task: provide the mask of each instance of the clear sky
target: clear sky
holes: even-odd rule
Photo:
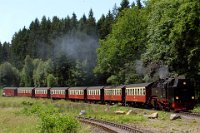
[[[78,19],[84,14],[87,16],[90,9],[92,8],[94,13],[94,17],[95,17],[97,21],[101,16],[103,14],[107,14],[108,10],[113,8],[115,3],[119,6],[120,6],[121,0],[0,0],[0,19],[1,17],[0,24],[0,41],[1,43],[6,42],[4,41],[10,42],[14,33],[20,31],[18,30],[24,27],[28,28],[30,23],[37,18],[41,21],[42,16],[46,15],[45,16],[50,18],[50,19],[54,16],[58,16],[59,18],[63,18],[67,16],[68,14],[71,18],[73,12],[76,14]],[[133,0],[129,0],[131,4]]]

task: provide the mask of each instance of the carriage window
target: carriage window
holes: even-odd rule
[[[146,91],[144,87],[143,91],[143,95],[146,95]]]

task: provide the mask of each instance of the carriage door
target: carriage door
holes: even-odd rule
[[[126,90],[124,86],[122,89],[122,95],[121,93],[122,99],[122,105],[125,106],[126,106],[126,91],[124,90]]]

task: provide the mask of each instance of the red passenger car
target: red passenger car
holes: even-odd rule
[[[120,102],[124,103],[125,101],[125,86],[120,86],[114,87],[108,86],[104,88],[104,99],[105,101]]]
[[[37,87],[39,88],[35,88],[35,97],[38,98],[50,98],[50,88],[48,87]]]
[[[103,90],[104,86],[95,86],[93,87],[88,87],[87,90],[87,100],[90,101],[99,101],[103,102],[104,98],[103,100]]]
[[[51,91],[50,95],[51,93],[51,98],[54,99],[67,99],[68,97],[68,88],[70,87],[53,87],[52,89],[51,87],[50,93]]]
[[[17,96],[17,87],[5,87],[4,89],[3,87],[3,91],[2,95],[5,96]]]
[[[70,87],[68,90],[69,95],[68,93],[68,95],[69,99],[76,100],[86,100],[86,94],[87,96],[86,89],[88,87]]]
[[[35,95],[34,87],[21,87],[17,88],[17,90],[18,96],[23,97],[34,97]]]
[[[146,103],[150,95],[151,91],[149,88],[148,90],[150,83],[143,83],[141,84],[136,84],[126,85],[126,100],[127,104],[129,102]]]

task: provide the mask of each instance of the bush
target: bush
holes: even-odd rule
[[[42,133],[69,133],[73,133],[77,132],[78,125],[78,121],[72,117],[66,115],[60,114],[62,113],[59,113],[50,115],[43,114],[41,117],[42,122],[41,123],[39,127],[39,131]]]
[[[77,120],[73,117],[69,116],[65,114],[60,113],[60,109],[59,109],[55,107],[51,104],[48,104],[39,102],[35,102],[35,103],[28,104],[30,103],[24,103],[22,104],[26,105],[23,111],[23,113],[28,114],[26,115],[34,114],[38,115],[41,120],[41,124],[40,122],[38,126],[38,131],[41,133],[73,133],[77,132],[77,131],[79,124]]]

